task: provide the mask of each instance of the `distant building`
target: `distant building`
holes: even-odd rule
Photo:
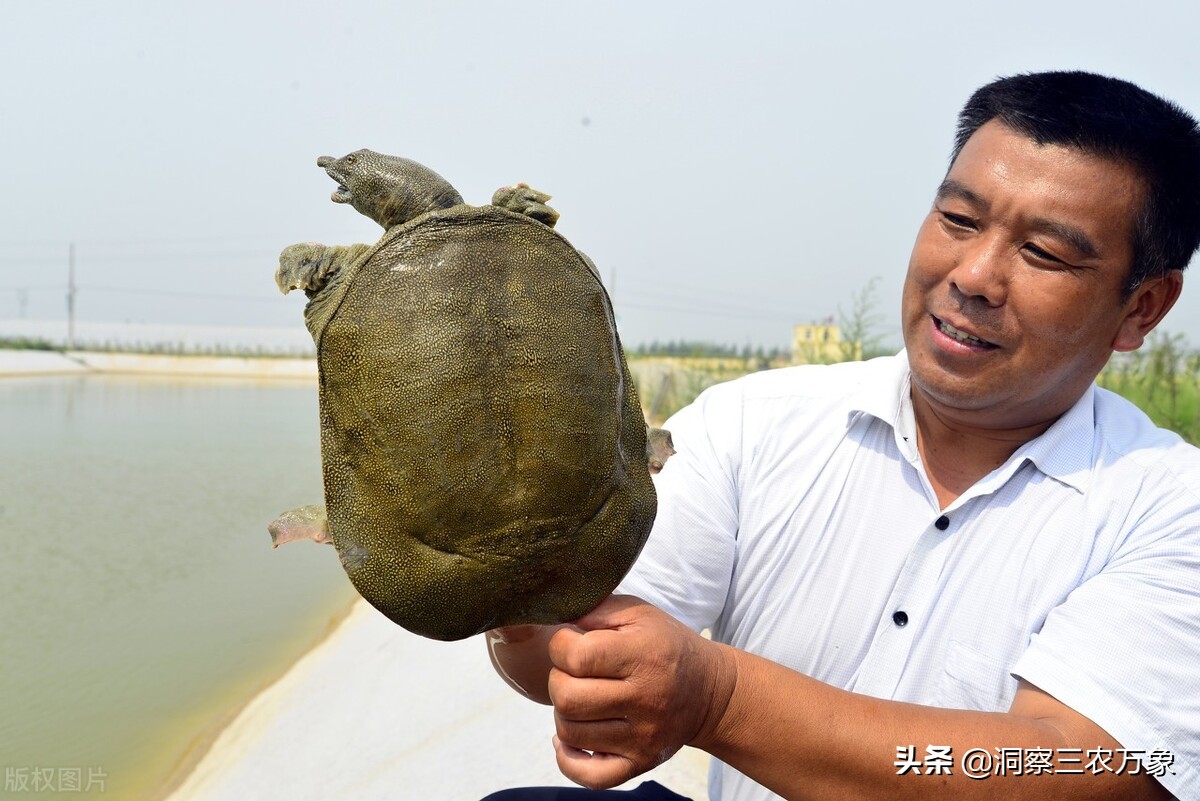
[[[863,357],[861,343],[842,342],[840,327],[832,323],[795,325],[793,331],[792,364],[824,364],[852,360],[859,360]]]

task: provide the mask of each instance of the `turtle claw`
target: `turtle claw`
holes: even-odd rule
[[[661,471],[668,458],[676,453],[673,447],[671,433],[664,429],[654,428],[647,426],[647,458],[649,473],[653,475]]]
[[[308,505],[284,512],[274,521],[268,525],[273,547],[293,541],[309,539],[319,543],[333,544],[324,505]]]
[[[275,277],[278,288],[285,294],[295,289],[307,290],[315,286],[320,270],[320,253],[326,248],[318,243],[303,243],[289,246],[282,251]]]
[[[303,289],[310,298],[321,291],[341,269],[356,259],[368,250],[368,246],[359,244],[347,246],[328,246],[318,243],[301,243],[289,246],[281,252],[275,278],[277,286],[285,294],[295,289]]]
[[[514,186],[503,187],[495,192],[492,199],[492,205],[520,214],[528,216],[550,227],[555,226],[560,214],[545,203],[551,199],[550,195],[535,189],[524,183],[519,183]]]

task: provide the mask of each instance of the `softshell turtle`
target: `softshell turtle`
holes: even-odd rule
[[[415,633],[442,640],[460,639],[501,625],[563,622],[585,614],[610,593],[634,561],[648,535],[657,505],[650,474],[672,452],[665,432],[648,433],[617,334],[610,302],[591,262],[552,228],[559,215],[544,203],[550,197],[523,184],[498,190],[491,205],[469,206],[441,176],[413,161],[360,150],[338,159],[323,157],[316,162],[339,184],[331,199],[350,205],[386,229],[375,245],[293,245],[282,252],[276,279],[281,290],[303,289],[309,298],[304,317],[317,345],[325,507],[305,507],[285,514],[270,527],[275,544],[304,537],[333,543],[356,590],[393,621]]]

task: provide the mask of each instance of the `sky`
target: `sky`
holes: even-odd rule
[[[78,320],[302,328],[302,295],[281,296],[272,281],[279,251],[291,242],[374,242],[382,232],[374,223],[328,198],[335,186],[314,161],[364,147],[417,160],[449,179],[469,203],[486,204],[497,187],[522,180],[553,195],[561,233],[595,260],[612,295],[625,345],[680,339],[785,347],[793,324],[836,318],[873,279],[883,337],[899,346],[898,301],[912,241],[947,165],[955,114],[972,90],[997,76],[1042,69],[1084,69],[1124,77],[1200,113],[1196,39],[1200,11],[1194,2],[833,3],[753,2],[376,2],[55,2],[0,0],[0,132],[9,189],[0,196],[0,319],[64,319],[69,252],[74,243]],[[1200,344],[1200,288],[1189,287],[1163,327]]]

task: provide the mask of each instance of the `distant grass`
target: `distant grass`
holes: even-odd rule
[[[1200,443],[1200,390],[1197,386],[1197,375],[1178,377],[1173,380],[1149,376],[1117,377],[1101,374],[1098,384],[1121,395],[1139,407],[1159,426],[1176,432],[1193,444]]]
[[[46,339],[24,337],[0,337],[0,349],[17,350],[60,351],[63,349]]]
[[[71,350],[82,352],[121,353],[145,355],[252,358],[312,358],[316,355],[312,348],[294,348],[263,346],[219,345],[198,345],[180,342],[137,342],[105,340],[77,342]],[[62,352],[68,349],[63,345],[46,339],[23,337],[0,337],[0,349],[15,350],[35,350]]]
[[[1200,444],[1200,351],[1190,349],[1181,336],[1161,334],[1151,338],[1143,349],[1130,354],[1117,354],[1097,379],[1098,384],[1123,396],[1141,408],[1157,425],[1176,432],[1191,444]],[[783,366],[786,362],[739,358],[642,357],[630,355],[629,364],[644,410],[651,424],[657,425],[691,401],[709,386],[769,367]]]
[[[1182,336],[1161,334],[1153,336],[1142,350],[1115,356],[1097,379],[1098,384],[1121,395],[1141,408],[1157,425],[1174,431],[1193,444],[1200,444],[1200,353],[1189,348]]]

